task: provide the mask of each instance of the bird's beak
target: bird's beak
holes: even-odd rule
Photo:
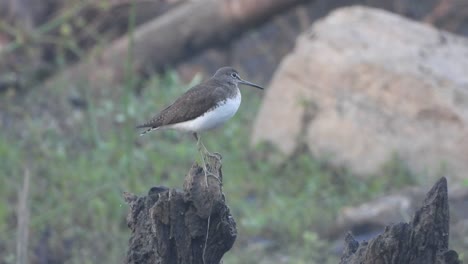
[[[242,84],[250,86],[263,90],[264,88],[260,86],[250,82],[240,79],[239,83]]]

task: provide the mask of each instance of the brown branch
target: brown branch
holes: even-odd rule
[[[137,28],[133,35],[133,43],[131,48],[133,67],[134,71],[149,66],[155,69],[162,69],[198,52],[208,47],[227,42],[244,30],[260,23],[280,12],[305,0],[261,0],[257,1],[245,0],[201,0],[186,2],[170,10],[163,15]],[[85,80],[90,80],[98,87],[112,87],[113,83],[121,82],[124,74],[124,67],[130,48],[130,34],[115,41],[98,55],[94,54],[86,61],[68,69],[60,74],[55,78],[51,79],[48,85],[53,86],[62,84],[64,79],[68,83],[79,83]]]
[[[29,263],[28,258],[28,252],[29,230],[30,213],[29,206],[29,200],[30,174],[29,169],[25,168],[23,183],[22,189],[19,191],[18,196],[17,221],[17,245],[16,249],[17,255],[16,263],[21,264]]]

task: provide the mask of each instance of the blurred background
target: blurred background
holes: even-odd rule
[[[237,68],[243,78],[266,87],[265,92],[242,87],[243,102],[236,116],[222,128],[203,134],[207,149],[223,154],[224,192],[238,227],[238,236],[233,249],[224,256],[224,263],[339,263],[345,233],[351,231],[360,240],[371,239],[390,223],[409,220],[431,185],[441,176],[448,176],[451,207],[451,246],[468,262],[468,152],[468,48],[468,2],[464,0],[265,0],[259,1],[237,0],[97,0],[0,0],[0,200],[0,263],[121,263],[125,258],[130,233],[126,223],[127,206],[122,197],[123,190],[143,196],[153,186],[182,187],[182,179],[199,156],[192,135],[169,131],[160,131],[141,137],[134,127],[162,109],[191,86],[212,75],[217,68],[227,65]]]

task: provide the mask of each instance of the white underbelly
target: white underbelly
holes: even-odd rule
[[[239,91],[236,97],[228,99],[222,104],[201,116],[189,121],[187,121],[169,126],[166,127],[181,130],[195,132],[199,132],[215,128],[223,124],[231,118],[232,118],[237,111],[240,105],[241,101],[241,95]]]

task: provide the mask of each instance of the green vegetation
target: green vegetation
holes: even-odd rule
[[[129,84],[115,89],[128,89],[121,102],[113,102],[89,97],[83,127],[69,136],[62,136],[53,129],[35,124],[28,127],[30,137],[17,141],[12,140],[12,133],[0,130],[0,165],[4,176],[0,177],[0,197],[4,203],[0,204],[0,232],[3,236],[0,242],[10,254],[2,254],[0,262],[13,263],[14,259],[15,235],[15,207],[25,168],[31,172],[30,207],[31,211],[30,228],[30,252],[38,252],[39,247],[46,248],[50,254],[67,263],[120,263],[125,255],[129,232],[125,220],[128,209],[121,196],[122,190],[144,195],[151,186],[162,185],[173,187],[181,187],[185,175],[194,161],[199,158],[194,139],[190,135],[171,131],[157,131],[140,138],[133,126],[153,114],[188,88],[192,84],[182,85],[174,73],[169,73],[162,77],[154,76],[145,81],[137,80],[147,88],[137,97],[129,88]],[[355,178],[344,170],[333,169],[314,159],[304,150],[285,163],[274,162],[281,154],[270,146],[263,145],[253,149],[249,148],[249,136],[252,122],[260,102],[260,93],[252,89],[243,89],[243,104],[237,115],[221,129],[203,134],[202,138],[209,150],[219,152],[223,155],[224,190],[229,205],[238,224],[239,233],[235,248],[226,255],[224,263],[272,263],[277,258],[287,258],[289,263],[325,263],[323,252],[328,248],[326,242],[320,239],[317,232],[335,218],[339,207],[354,204],[387,191],[390,186],[395,188],[406,184],[412,179],[398,162],[392,163],[384,171],[388,176],[366,180]],[[102,128],[97,120],[104,118],[117,121],[110,129]],[[330,263],[337,259],[327,258]]]

